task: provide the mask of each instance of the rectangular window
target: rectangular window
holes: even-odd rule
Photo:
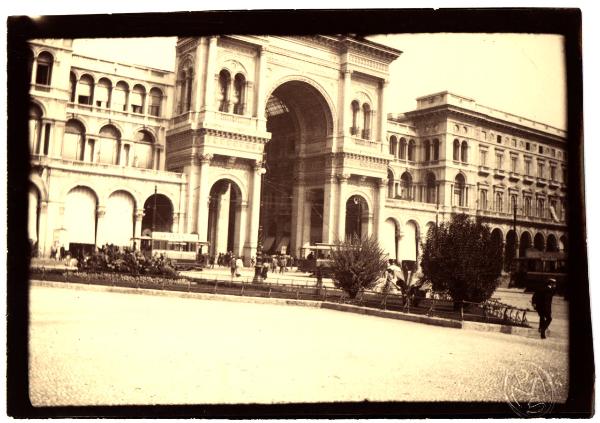
[[[514,137],[512,140],[512,147],[515,147],[516,149],[517,145],[517,141]]]
[[[480,165],[482,166],[486,166],[487,156],[487,151],[485,150],[480,150]]]
[[[49,65],[39,63],[37,67],[36,80],[36,84],[45,85],[49,85],[49,81],[50,69]]]
[[[544,176],[544,164],[542,163],[538,163],[538,176],[539,178],[543,178]]]
[[[142,106],[140,105],[133,105],[132,103],[131,108],[132,106],[132,112],[135,113],[142,113]]]
[[[497,138],[497,143],[501,144],[502,143],[502,139],[501,135],[497,135],[496,140]]]
[[[526,160],[525,163],[525,173],[527,176],[531,176],[531,162],[528,160]]]
[[[91,101],[91,97],[82,95],[79,95],[78,98],[78,103],[81,104],[89,105]]]
[[[538,152],[539,154],[543,154],[544,150],[543,152],[543,146],[539,145],[541,146],[538,146]]]
[[[550,177],[552,181],[555,181],[556,179],[556,168],[555,166],[551,166],[550,169]]]
[[[88,142],[88,149],[89,153],[87,161],[92,162],[94,162],[95,144],[95,140],[93,139],[89,139]]]
[[[511,172],[516,173],[517,171],[518,161],[518,157],[516,156],[511,156]]]
[[[47,156],[49,151],[50,134],[51,128],[51,124],[47,123],[48,124],[45,124],[44,138],[43,155]]]
[[[526,150],[529,151],[531,150],[531,144],[528,142],[526,142],[525,145]]]
[[[503,155],[501,154],[496,154],[496,168],[498,169],[502,169],[503,165]]]

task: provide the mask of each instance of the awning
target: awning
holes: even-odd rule
[[[273,237],[267,237],[263,245],[263,251],[269,251],[271,248],[275,240],[275,238]]]
[[[289,248],[289,237],[282,237],[278,243],[276,251],[282,251],[282,250],[285,245],[286,252]]]

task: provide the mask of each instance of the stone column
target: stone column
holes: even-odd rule
[[[134,231],[134,237],[136,238],[140,238],[142,233],[142,222],[144,214],[144,209],[136,209],[134,213],[135,224]],[[138,240],[136,241],[137,245],[138,250],[140,246],[140,241]]]
[[[244,246],[245,244],[245,239],[247,224],[247,219],[248,201],[241,201],[241,203],[236,206],[235,221],[234,248],[234,253],[237,257],[241,256],[245,256]],[[250,257],[245,257],[244,264],[248,266]]]
[[[310,191],[305,190],[304,201],[303,219],[302,229],[302,236],[301,247],[305,244],[311,242],[311,225],[312,203],[312,196]]]
[[[105,224],[104,220],[106,212],[106,207],[98,205],[96,212],[97,219],[96,238],[96,246],[102,246],[105,242]]]
[[[215,96],[215,80],[214,76],[216,71],[217,47],[217,36],[211,36],[209,40],[207,56],[207,66],[205,76],[204,108],[206,110],[214,110]]]
[[[252,183],[251,200],[249,205],[250,211],[249,225],[246,225],[248,228],[244,250],[244,255],[247,257],[257,256],[258,233],[260,217],[261,201],[261,177],[265,172],[261,161],[255,161],[252,174]]]
[[[225,191],[225,192],[220,195],[216,216],[216,230],[214,242],[217,254],[219,252],[227,253],[228,249],[228,244],[229,217],[231,193],[231,186],[229,183]]]
[[[386,194],[387,180],[382,178],[378,183],[378,200],[376,208],[376,223],[377,221],[376,234],[378,240],[382,240],[384,237],[384,215],[386,200]]]
[[[366,217],[367,219],[367,231],[366,236],[370,236],[374,234],[373,230],[374,228],[374,213],[369,212]],[[361,235],[365,237],[364,230],[364,223],[362,215],[361,217]]]
[[[344,240],[345,236],[346,212],[346,191],[348,179],[350,178],[350,174],[342,174],[338,176],[339,185],[338,206],[338,228],[337,232],[338,234],[339,240]]]
[[[173,233],[179,233],[179,222],[180,214],[182,213],[176,212],[174,213],[173,214],[173,224],[172,229]]]
[[[323,217],[322,240],[323,243],[330,243],[334,242],[335,228],[334,216],[335,192],[335,181],[334,176],[330,175],[326,177],[324,185],[323,208]]]
[[[299,180],[296,178],[293,188],[292,203],[291,228],[290,241],[290,254],[299,254],[302,243],[302,233],[304,209],[302,200],[305,196],[305,187],[304,182]]]
[[[350,129],[352,116],[351,103],[352,102],[351,95],[351,79],[352,71],[347,69],[343,73],[343,90],[342,101],[340,106],[341,108],[342,120],[341,125],[342,127],[340,133],[342,136],[350,134]]]
[[[256,98],[255,115],[258,119],[265,120],[264,112],[266,104],[265,103],[266,99],[265,98],[267,88],[266,84],[267,70],[267,59],[268,51],[266,47],[262,46],[260,49],[259,63],[258,78],[258,84],[256,84]]]
[[[210,162],[212,158],[211,154],[206,154],[199,157],[200,162],[199,167],[198,196],[198,209],[196,226],[196,230],[199,236],[199,241],[208,241],[208,225],[209,205],[210,187],[208,186],[209,180],[209,172]]]
[[[48,205],[48,201],[41,201],[38,213],[39,222],[38,233],[38,249],[40,257],[47,257],[49,254],[51,242],[47,237]]]

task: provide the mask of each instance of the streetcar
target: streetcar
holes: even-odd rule
[[[524,257],[516,258],[513,263],[511,275],[511,284],[516,287],[525,288],[526,291],[535,291],[543,287],[546,283],[548,279],[552,278],[557,281],[557,292],[564,294],[566,286],[566,263],[567,257],[564,252],[544,252],[534,249],[526,249]]]
[[[133,238],[134,242],[139,245],[140,251],[147,257],[151,257],[155,255],[162,255],[166,258],[170,259],[177,270],[200,270],[208,265],[208,252],[209,242],[199,241],[198,234],[192,234],[150,231],[145,231],[140,238]]]

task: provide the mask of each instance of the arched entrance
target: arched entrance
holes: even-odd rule
[[[228,179],[222,179],[213,184],[210,191],[208,226],[208,240],[210,243],[210,254],[215,255],[222,253],[232,252],[236,255],[240,255],[241,204],[242,200],[241,190],[236,183]]]
[[[418,251],[418,244],[419,240],[418,236],[418,228],[416,222],[411,220],[406,223],[403,228],[399,248],[399,262],[406,260],[413,261],[417,261]]]
[[[109,243],[120,247],[131,246],[134,233],[134,221],[135,201],[132,195],[125,191],[120,190],[112,193],[108,198],[106,205],[106,213],[104,219],[103,234],[98,234],[102,239],[99,244]]]
[[[263,248],[267,250],[288,245],[287,251],[298,253],[301,246],[307,243],[323,242],[323,215],[324,201],[329,201],[329,193],[325,196],[325,166],[305,166],[303,170],[299,165],[302,159],[309,157],[312,165],[324,160],[327,147],[327,137],[333,134],[333,121],[331,111],[322,94],[308,82],[288,81],[277,87],[271,94],[266,103],[267,130],[273,135],[265,147],[266,171],[263,181],[263,192],[260,222],[263,229]]]
[[[399,227],[395,220],[391,218],[389,218],[384,222],[383,239],[379,240],[382,250],[388,255],[388,259],[392,259],[396,260],[398,257],[398,251]]]
[[[29,199],[28,222],[28,236],[32,249],[32,254],[36,255],[35,254],[35,250],[37,249],[39,237],[39,221],[40,199],[40,194],[38,190],[34,185],[30,185],[29,192]]]
[[[504,256],[504,271],[510,271],[513,262],[516,255],[517,239],[516,233],[512,230],[507,231],[505,247]]]
[[[532,244],[532,238],[530,233],[528,232],[523,232],[521,236],[520,242],[519,245],[519,257],[525,257],[525,253],[528,248],[531,248]]]
[[[346,201],[346,218],[345,233],[346,239],[350,239],[354,237],[362,238],[368,236],[369,212],[368,204],[364,198],[358,195],[353,195]]]
[[[66,230],[66,243],[69,245],[63,245],[65,249],[69,250],[73,256],[77,257],[81,254],[93,251],[96,243],[97,213],[98,200],[95,192],[88,188],[82,186],[78,186],[69,191],[65,199],[64,220],[64,226]]]
[[[172,232],[173,216],[173,207],[169,198],[162,194],[153,194],[144,202],[144,215],[142,221],[142,232],[149,230],[149,231],[164,232]]]
[[[545,243],[543,234],[539,233],[537,233],[534,238],[534,248],[535,248],[539,251],[545,251]]]
[[[556,237],[552,234],[549,234],[546,241],[546,251],[549,252],[555,252],[559,251]]]

